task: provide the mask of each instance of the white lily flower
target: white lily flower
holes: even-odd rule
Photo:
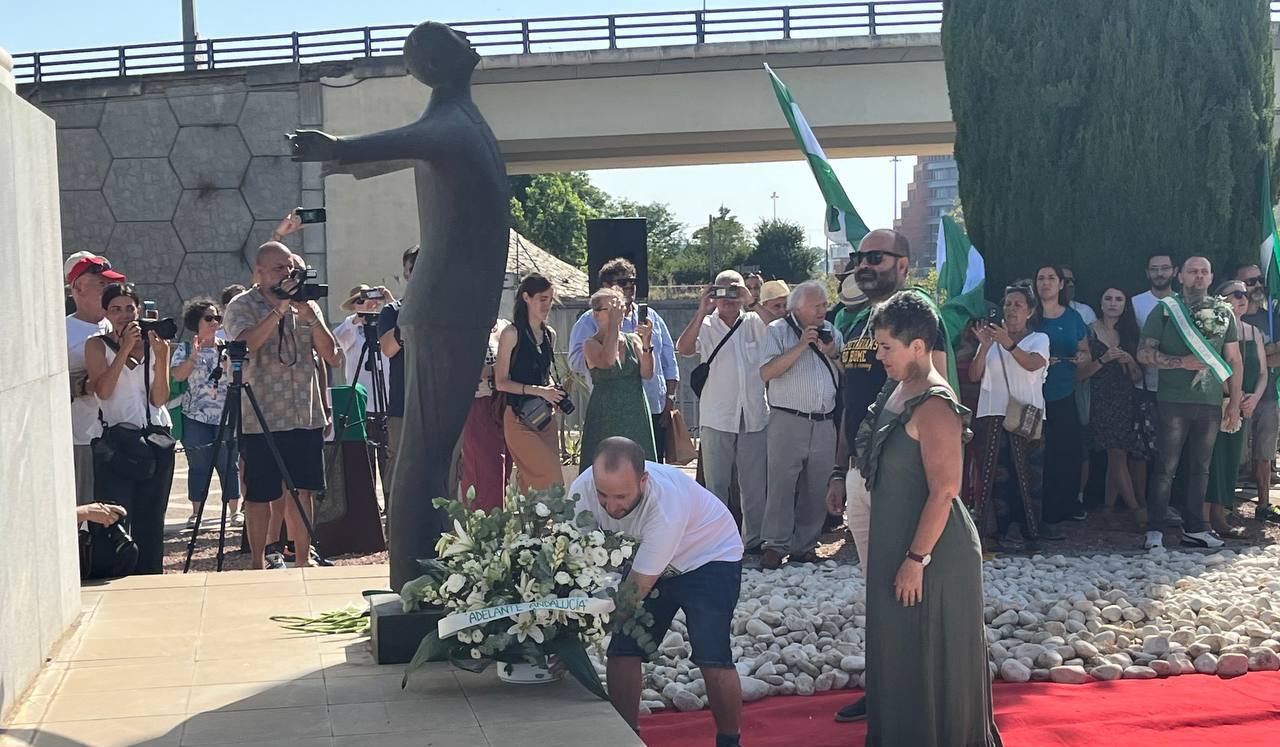
[[[456,593],[462,589],[466,582],[466,577],[456,573],[449,576],[443,585],[443,589],[447,592],[452,594]]]
[[[454,523],[455,532],[457,539],[453,542],[440,553],[440,558],[449,557],[466,553],[473,549],[473,541],[459,522],[456,519]]]
[[[620,549],[611,550],[610,557],[610,564],[613,566],[620,566],[623,561],[623,556]]]
[[[528,613],[522,613],[515,618],[515,623],[508,629],[507,633],[516,637],[518,641],[522,643],[527,639],[531,639],[538,643],[543,643],[545,639],[543,632],[536,624],[532,615]]]

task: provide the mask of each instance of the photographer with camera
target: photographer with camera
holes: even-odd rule
[[[391,363],[386,355],[378,352],[374,358],[365,352],[367,343],[375,351],[380,350],[376,330],[382,306],[396,300],[391,291],[382,286],[376,287],[362,284],[351,289],[346,300],[339,307],[351,313],[332,332],[344,355],[344,372],[347,384],[353,386],[357,383],[363,386],[367,394],[365,418],[370,460],[380,479],[384,496],[389,492],[390,482],[386,448],[386,435],[384,423],[388,387],[387,374]],[[374,378],[375,369],[379,376],[379,381]],[[341,425],[337,425],[339,431],[346,430]]]
[[[105,432],[94,443],[96,498],[118,504],[127,510],[131,533],[138,547],[137,574],[162,574],[164,521],[174,469],[175,443],[170,433],[171,418],[166,406],[169,396],[169,339],[177,333],[173,320],[140,319],[141,300],[131,286],[115,283],[106,287],[101,302],[114,331],[89,339],[85,345],[85,360],[91,385],[100,403],[99,417]]]
[[[580,472],[590,468],[598,444],[608,437],[623,436],[640,445],[649,461],[656,461],[653,429],[642,382],[654,374],[653,322],[647,319],[637,325],[637,332],[629,334],[620,331],[626,303],[623,294],[615,288],[601,288],[590,297],[590,308],[598,331],[584,342],[584,355],[592,378],[593,390],[586,411],[581,437]]]
[[[518,470],[521,490],[547,490],[551,485],[564,483],[558,443],[556,409],[569,414],[573,412],[573,404],[559,383],[552,385],[555,331],[546,321],[554,302],[555,292],[550,280],[535,272],[524,277],[517,288],[512,323],[500,333],[494,380],[496,390],[505,393],[507,405],[504,409],[504,434],[509,452]]]
[[[219,421],[227,398],[227,390],[230,378],[222,340],[217,336],[222,329],[223,314],[213,300],[208,298],[197,298],[188,301],[183,310],[183,326],[192,333],[192,341],[174,346],[170,370],[173,380],[187,382],[188,387],[182,398],[182,440],[188,464],[188,499],[193,507],[187,522],[187,529],[194,529],[204,486],[209,482],[215,467],[220,480],[222,501],[229,503],[230,522],[241,527],[245,520],[239,508],[240,493],[238,455],[235,443],[228,433],[219,451],[218,464],[214,464],[213,443],[216,439]]]
[[[762,568],[777,569],[788,554],[792,563],[812,563],[818,560],[815,550],[827,512],[826,497],[831,468],[828,462],[836,456],[839,370],[834,360],[843,344],[840,334],[825,319],[827,296],[824,284],[811,280],[795,286],[788,299],[789,315],[769,324],[762,342],[760,375],[766,384],[770,411],[767,433],[767,492],[763,528]]]
[[[245,513],[253,569],[263,569],[268,531],[283,517],[296,547],[296,564],[300,567],[312,564],[310,549],[311,537],[294,501],[288,496],[281,473],[264,435],[264,425],[270,430],[288,473],[299,491],[299,501],[310,520],[313,504],[313,493],[324,489],[323,434],[326,427],[325,396],[315,355],[334,368],[341,365],[341,355],[316,300],[327,294],[327,287],[312,282],[314,270],[294,268],[294,255],[279,242],[268,242],[259,247],[255,263],[253,288],[233,299],[226,309],[224,324],[228,338],[246,343],[249,355],[243,378],[258,394],[265,424],[255,414],[248,398],[242,399],[241,416],[245,470]]]

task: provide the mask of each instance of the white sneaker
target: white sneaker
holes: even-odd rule
[[[193,531],[196,526],[198,518],[196,514],[192,514],[187,519],[185,527],[187,531]]]
[[[1161,548],[1163,547],[1162,538],[1162,533],[1157,531],[1148,531],[1145,536],[1144,549],[1149,550]]]
[[[238,527],[244,527],[245,518],[243,512],[237,511],[232,515],[231,520],[231,524]]]
[[[1225,546],[1225,542],[1209,531],[1203,531],[1195,533],[1188,533],[1184,532],[1182,536],[1182,544],[1188,546],[1207,548],[1217,548]]]

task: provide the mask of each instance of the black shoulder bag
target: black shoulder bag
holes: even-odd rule
[[[513,407],[514,413],[519,421],[525,426],[537,431],[543,431],[553,420],[552,406],[548,401],[537,395],[525,395],[524,399],[517,405]],[[547,358],[548,375],[556,384],[557,388],[563,389],[555,372],[554,353],[554,339],[550,331],[544,327],[544,338],[551,350]],[[535,347],[541,358],[541,350],[532,337],[531,331],[525,330],[529,335],[529,340]]]
[[[710,373],[710,366],[720,351],[737,330],[742,323],[745,315],[742,315],[733,325],[715,348],[708,359],[694,368],[690,375],[690,385],[696,396],[700,398]]]

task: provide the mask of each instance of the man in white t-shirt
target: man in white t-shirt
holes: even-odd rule
[[[612,437],[599,443],[592,465],[573,482],[568,494],[578,497],[577,511],[592,512],[602,530],[621,532],[639,539],[640,543],[625,582],[634,585],[642,599],[656,588],[658,597],[645,599],[645,610],[654,617],[648,632],[653,641],[662,641],[677,611],[684,610],[694,665],[701,669],[717,730],[716,747],[738,747],[741,704],[740,682],[731,651],[730,625],[739,595],[743,546],[736,526],[725,504],[677,468],[646,461],[642,447],[626,438]],[[635,640],[615,628],[608,650],[607,675],[612,704],[634,730],[638,728],[642,659],[647,655]]]
[[[64,276],[76,305],[76,311],[66,318],[76,498],[77,506],[94,502],[93,459],[90,443],[101,434],[98,400],[88,385],[84,349],[87,338],[111,331],[111,325],[106,319],[101,300],[106,285],[126,280],[124,275],[111,269],[110,261],[89,252],[77,252],[67,259],[64,265]]]
[[[1133,296],[1131,300],[1139,328],[1144,326],[1149,315],[1154,309],[1161,299],[1171,294],[1175,268],[1171,255],[1166,252],[1154,252],[1147,258],[1146,273],[1150,286],[1148,291]],[[1144,367],[1144,378],[1135,385],[1149,393],[1158,391],[1158,370],[1153,366]]]

